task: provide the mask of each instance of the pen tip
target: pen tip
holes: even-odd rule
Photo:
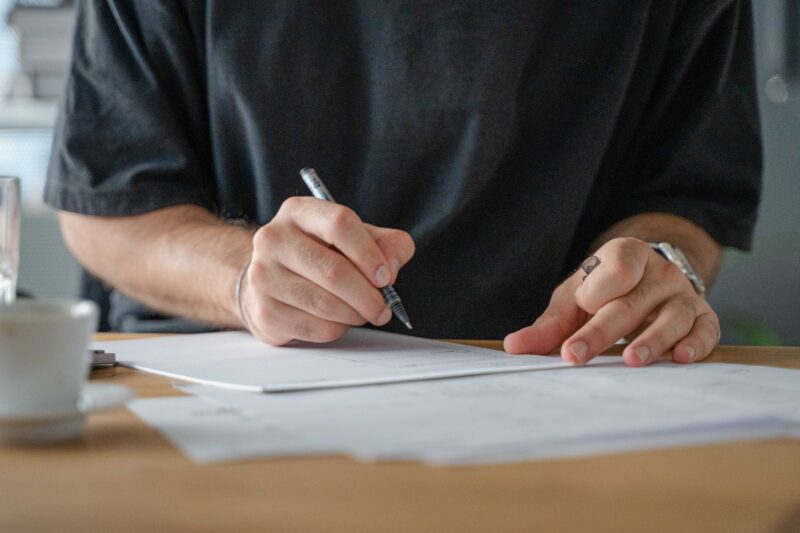
[[[406,327],[410,330],[412,330],[413,329],[411,323],[409,321],[405,321],[404,323]]]

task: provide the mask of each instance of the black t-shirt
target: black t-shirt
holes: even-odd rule
[[[581,262],[593,238],[618,220],[643,212],[671,212],[696,222],[723,245],[749,247],[760,189],[761,154],[753,68],[751,13],[748,1],[725,0],[429,2],[419,1],[258,2],[225,0],[80,1],[73,59],[57,128],[45,197],[54,208],[94,215],[131,215],[177,204],[199,204],[224,217],[260,224],[268,223],[286,197],[308,194],[297,172],[306,165],[315,167],[339,202],[354,208],[366,222],[410,231],[418,250],[395,284],[414,323],[414,334],[436,337],[498,338],[530,322],[543,310],[554,287]],[[388,328],[403,331],[395,320]]]

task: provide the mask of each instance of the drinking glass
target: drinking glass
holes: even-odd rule
[[[19,178],[4,176],[0,176],[0,304],[12,303],[16,298],[16,290],[19,260],[20,207],[20,187]]]

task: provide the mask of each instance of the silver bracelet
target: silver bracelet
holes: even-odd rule
[[[235,301],[240,320],[245,330],[250,331],[250,328],[245,317],[242,300],[242,286],[252,260],[252,257],[240,272],[235,287]]]

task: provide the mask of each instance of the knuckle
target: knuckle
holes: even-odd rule
[[[271,223],[263,226],[258,229],[253,238],[255,248],[262,247],[272,247],[279,241],[280,237],[279,233],[280,233],[275,224]]]
[[[619,260],[612,262],[610,266],[611,274],[622,287],[635,287],[638,281],[635,268],[632,261],[626,260],[621,256]]]
[[[333,285],[340,283],[346,275],[347,267],[345,260],[337,256],[333,256],[322,266],[322,270],[324,278],[326,281]]]
[[[346,232],[355,224],[359,222],[359,219],[353,210],[345,206],[337,205],[337,208],[332,210],[329,219],[330,228],[335,232]]]
[[[638,256],[645,247],[649,251],[649,246],[640,239],[633,237],[625,237],[621,238],[623,245],[627,252],[633,255]]]
[[[305,198],[298,196],[291,196],[283,201],[279,209],[278,213],[294,212],[301,208],[305,203]]]
[[[607,243],[610,259],[612,273],[620,279],[626,282],[635,284],[638,280],[636,276],[642,261],[642,250],[643,242],[638,239],[626,237],[622,237],[611,240]]]
[[[635,299],[629,296],[624,296],[619,298],[614,301],[616,307],[620,308],[620,314],[627,316],[634,315],[639,312],[639,307]]]
[[[638,260],[640,254],[642,249],[642,242],[638,239],[630,237],[621,237],[610,240],[608,244],[611,249],[615,251],[620,261],[628,263]]]

